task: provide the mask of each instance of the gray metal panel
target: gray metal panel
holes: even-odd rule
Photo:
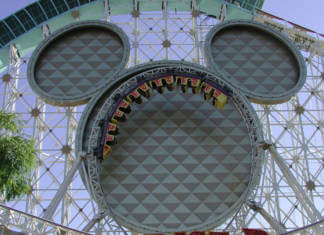
[[[107,84],[111,78],[125,66],[128,60],[129,52],[129,43],[126,35],[116,26],[112,24],[99,21],[84,21],[67,26],[56,32],[40,44],[33,54],[28,66],[28,80],[33,90],[44,99],[48,102],[57,105],[74,105],[86,102],[96,92]]]
[[[238,20],[236,21],[229,21],[218,25],[209,32],[206,38],[205,51],[209,67],[223,74],[229,80],[239,87],[252,101],[260,103],[278,103],[286,101],[298,91],[304,84],[306,77],[306,68],[305,63],[299,51],[290,40],[283,35],[269,27],[263,24],[245,20]]]
[[[137,231],[148,232],[172,232],[182,230],[207,230],[220,224],[236,212],[259,180],[263,152],[256,147],[258,141],[264,140],[255,114],[248,101],[228,83],[200,66],[183,62],[169,63],[165,62],[151,63],[131,69],[123,74],[118,80],[90,102],[81,119],[78,127],[76,151],[92,152],[102,135],[102,121],[114,108],[115,94],[122,95],[148,76],[156,76],[164,72],[178,70],[185,74],[193,74],[210,80],[230,93],[230,102],[220,111],[202,99],[201,95],[182,94],[181,91],[168,92],[163,95],[157,94],[140,105],[132,105],[133,110],[128,116],[128,121],[119,125],[121,134],[117,136],[118,144],[113,147],[113,154],[101,164],[96,158],[86,160],[88,174],[84,176],[92,183],[91,192],[101,209],[112,216],[120,223]]]
[[[191,231],[199,229],[203,230],[207,229],[206,225],[213,224],[229,210],[237,206],[237,202],[242,200],[242,196],[248,187],[251,171],[252,151],[247,127],[231,99],[221,111],[205,100],[200,94],[182,93],[179,89],[171,92],[167,91],[162,95],[153,90],[151,97],[139,105],[133,104],[131,113],[126,116],[128,120],[124,123],[119,124],[119,135],[117,135],[117,145],[113,147],[113,153],[101,164],[100,182],[107,201],[111,206],[113,213],[119,217],[120,224],[131,223],[162,231]]]

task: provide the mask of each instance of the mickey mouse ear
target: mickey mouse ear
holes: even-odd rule
[[[216,26],[210,30],[206,37],[205,46],[205,53],[208,66],[213,70],[222,74],[230,82],[247,95],[252,102],[267,104],[274,104],[284,102],[290,99],[304,84],[306,77],[306,66],[302,56],[294,44],[285,36],[266,25],[246,20],[237,20],[223,23]]]
[[[122,69],[126,64],[128,60],[130,48],[128,39],[125,33],[119,28],[113,24],[99,21],[84,21],[69,25],[57,31],[42,42],[34,52],[28,65],[28,81],[35,93],[36,93],[47,102],[52,104],[61,106],[82,104],[87,102],[95,92],[104,87],[111,81],[112,77]]]

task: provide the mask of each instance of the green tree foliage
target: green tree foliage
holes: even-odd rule
[[[23,123],[15,113],[7,113],[3,111],[0,111],[0,186],[0,194],[4,196],[8,201],[25,194],[29,193],[31,189],[30,182],[30,173],[33,169],[35,165],[35,160],[36,152],[34,141],[22,135],[21,131],[23,127]]]

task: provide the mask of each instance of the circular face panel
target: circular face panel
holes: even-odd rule
[[[89,181],[95,184],[92,192],[100,206],[116,220],[123,225],[140,232],[166,233],[184,231],[207,230],[222,223],[238,210],[258,181],[263,153],[255,145],[263,138],[256,115],[246,99],[221,79],[197,66],[192,65],[188,66],[171,64],[167,67],[155,68],[131,77],[117,86],[106,90],[97,101],[92,103],[82,119],[88,117],[77,132],[88,131],[92,134],[76,134],[81,139],[81,149],[88,151],[94,150],[96,156],[86,161],[89,171]],[[100,128],[101,132],[96,131]]]
[[[112,24],[98,21],[86,21],[67,26],[56,32],[44,41],[40,45],[34,52],[28,67],[28,79],[34,91],[48,102],[58,105],[73,105],[86,102],[97,90],[104,86],[115,73],[125,66],[129,53],[129,44],[126,35],[117,27]]]
[[[289,40],[278,32],[265,25],[249,21],[230,21],[216,26],[207,34],[205,48],[208,64],[212,69],[221,73],[228,79],[235,84],[254,101],[260,103],[279,103],[287,100],[297,92],[301,88],[305,81],[306,71],[305,64],[302,57],[299,52]]]
[[[135,223],[152,228],[171,231],[190,231],[207,224],[213,224],[215,219],[228,210],[238,201],[248,187],[251,168],[251,147],[248,134],[248,130],[240,114],[230,99],[221,111],[204,100],[203,96],[177,91],[167,91],[162,95],[156,92],[146,101],[139,105],[132,105],[132,111],[127,117],[127,121],[119,125],[119,133],[116,146],[112,146],[112,154],[102,162],[100,176],[100,180],[106,199],[110,204],[114,214],[127,223]]]

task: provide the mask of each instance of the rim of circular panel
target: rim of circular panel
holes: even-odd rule
[[[207,61],[210,67],[214,67],[213,71],[214,70],[222,74],[229,81],[230,81],[237,87],[245,94],[246,94],[251,101],[257,103],[261,103],[272,104],[285,102],[288,100],[300,90],[304,84],[306,80],[306,66],[303,57],[298,49],[294,43],[287,37],[276,30],[267,25],[249,20],[230,20],[218,24],[211,29],[206,36],[204,48]],[[213,57],[211,51],[211,47],[214,37],[222,30],[233,26],[245,26],[255,28],[266,34],[270,34],[272,36],[280,42],[289,49],[292,54],[298,65],[298,80],[294,87],[286,91],[276,95],[267,93],[257,93],[250,90],[244,88],[240,86],[239,82],[235,81],[230,77],[222,72],[223,69],[219,66],[213,61]]]
[[[77,136],[76,145],[76,151],[86,148],[88,152],[93,152],[93,149],[97,147],[100,141],[102,125],[102,120],[106,118],[108,113],[111,113],[114,107],[113,97],[118,94],[123,94],[140,81],[157,73],[164,73],[169,70],[172,71],[179,71],[183,73],[198,73],[207,80],[211,80],[221,86],[230,90],[235,109],[239,112],[241,118],[248,130],[249,139],[251,146],[251,171],[249,175],[249,180],[247,189],[242,193],[238,201],[233,204],[230,209],[226,210],[219,216],[212,221],[209,221],[198,226],[190,228],[190,230],[206,230],[221,225],[227,219],[240,209],[241,205],[245,201],[259,181],[261,172],[261,168],[264,152],[258,147],[258,143],[263,141],[263,136],[259,121],[254,110],[245,96],[227,82],[223,80],[216,75],[201,67],[190,63],[183,63],[181,65],[173,64],[165,64],[165,67],[161,66],[146,66],[145,71],[141,71],[141,66],[139,66],[120,77],[120,83],[110,86],[95,99],[90,102],[86,112],[82,116]],[[147,226],[127,219],[113,212],[104,194],[99,176],[101,169],[101,164],[96,155],[85,160],[87,167],[87,176],[82,176],[87,178],[90,183],[91,193],[98,204],[99,208],[126,227],[129,227],[137,231],[148,232],[161,232],[166,233],[175,231],[168,229],[159,229],[155,230]],[[87,129],[92,133],[88,137],[87,146],[81,146],[84,144],[83,135],[86,125],[91,121],[91,127]],[[125,79],[122,77],[128,77]]]
[[[123,30],[116,25],[112,23],[96,20],[88,20],[70,24],[59,29],[43,40],[37,47],[34,51],[30,59],[27,70],[27,78],[32,90],[47,102],[52,104],[59,105],[77,105],[85,103],[95,94],[104,87],[110,83],[112,78],[124,68],[127,64],[130,52],[130,46],[129,41],[127,36]],[[95,89],[91,89],[83,94],[77,95],[68,95],[64,97],[57,95],[49,95],[45,90],[41,89],[36,81],[35,72],[38,61],[43,52],[54,42],[59,39],[63,36],[75,30],[83,29],[86,28],[100,28],[117,35],[122,42],[123,50],[123,56],[119,65],[114,68],[113,71],[109,72],[102,77],[100,83]]]

